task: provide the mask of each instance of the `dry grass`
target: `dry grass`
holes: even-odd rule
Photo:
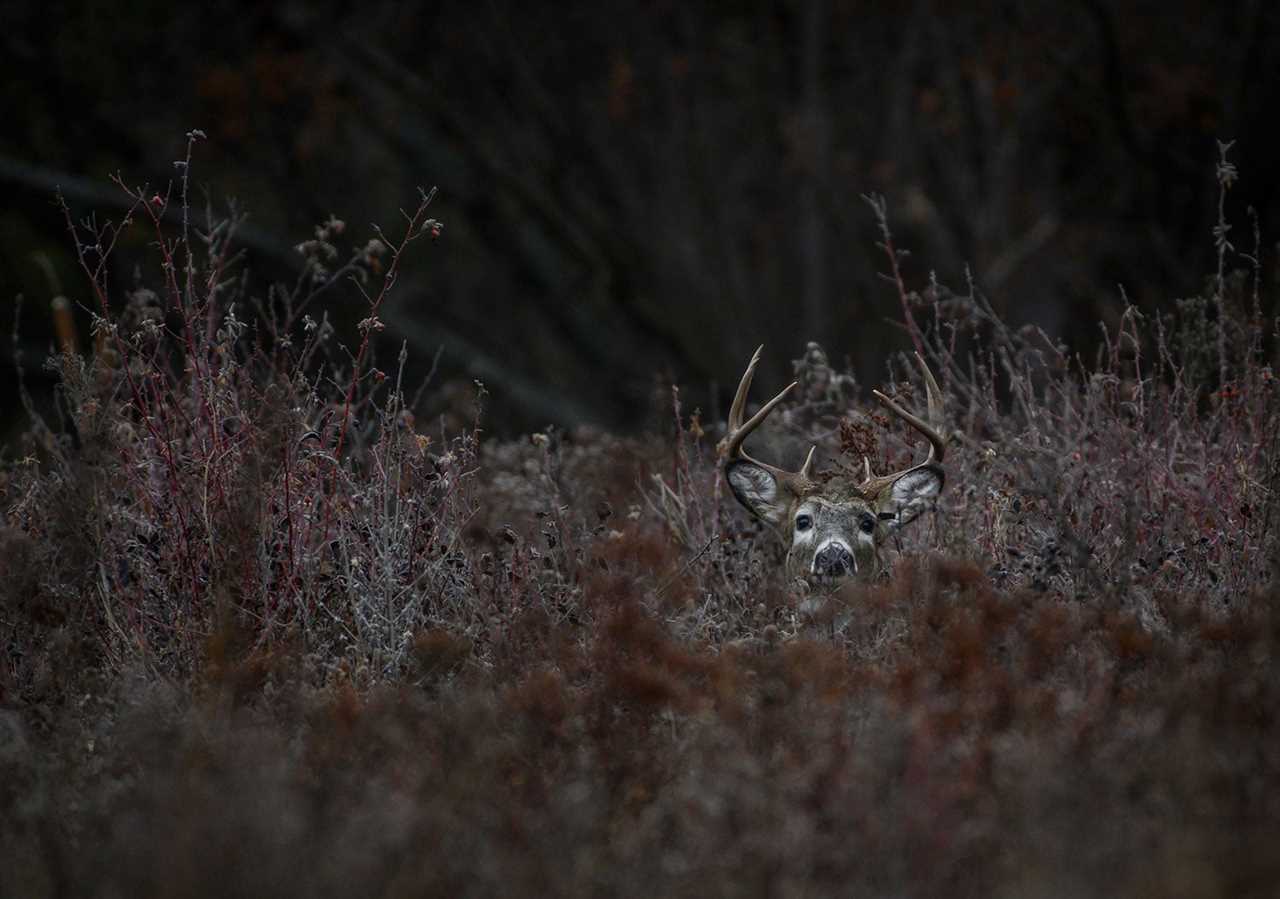
[[[407,241],[424,232],[425,199],[399,239],[380,237],[333,263],[342,223],[326,222],[301,250],[312,265],[302,283],[254,302],[233,273],[233,222],[209,225],[204,243],[161,225],[162,204],[140,189],[132,227],[154,227],[161,245],[154,289],[109,297],[104,271],[114,230],[73,226],[81,248],[101,316],[91,356],[59,356],[65,421],[34,421],[25,448],[0,471],[0,895],[632,895],[1263,896],[1276,892],[1280,830],[1280,516],[1275,323],[1264,320],[1256,272],[1217,277],[1206,295],[1157,318],[1127,308],[1088,363],[1035,332],[1009,330],[976,290],[900,292],[911,333],[944,383],[959,439],[939,509],[913,531],[891,578],[813,601],[780,576],[780,548],[725,496],[713,459],[714,425],[675,406],[670,432],[645,439],[551,432],[518,443],[480,442],[478,424],[430,434],[415,421],[396,372],[381,373],[367,341]],[[901,464],[913,449],[859,402],[859,387],[812,345],[797,367],[806,389],[780,416],[779,446],[818,442],[828,465]],[[373,285],[358,350],[342,351],[313,304],[342,274]]]

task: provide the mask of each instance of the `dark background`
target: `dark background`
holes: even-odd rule
[[[769,343],[761,383],[776,386],[810,338],[869,378],[882,378],[885,349],[904,347],[893,289],[876,275],[887,268],[864,192],[884,193],[910,287],[923,287],[931,273],[962,290],[966,268],[1010,320],[1034,322],[1085,351],[1127,298],[1149,310],[1200,290],[1216,263],[1211,229],[1217,217],[1217,139],[1232,140],[1241,178],[1226,209],[1239,250],[1253,251],[1246,203],[1258,210],[1267,269],[1277,231],[1276,103],[1280,5],[1267,2],[950,2],[568,3],[167,4],[142,3],[3,3],[0,165],[0,317],[9,331],[15,294],[27,296],[19,340],[36,400],[48,404],[52,383],[40,364],[53,342],[47,301],[59,289],[85,307],[90,301],[52,192],[58,184],[76,214],[120,215],[124,200],[107,175],[163,186],[191,127],[210,136],[196,151],[193,176],[217,203],[233,195],[252,216],[246,238],[252,293],[294,276],[301,260],[292,248],[332,213],[347,221],[349,247],[366,241],[376,220],[394,234],[420,186],[441,188],[430,213],[446,225],[435,244],[418,244],[388,307],[383,360],[406,338],[420,379],[444,347],[423,413],[441,412],[477,377],[490,389],[490,432],[586,422],[627,430],[653,420],[658,385],[671,378],[686,386],[686,405],[721,405],[754,346]],[[118,285],[159,275],[140,228],[117,257]],[[327,298],[342,340],[355,344],[363,300],[352,288]],[[2,429],[19,428],[10,343],[4,340]]]

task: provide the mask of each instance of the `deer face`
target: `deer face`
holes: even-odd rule
[[[830,585],[848,577],[873,578],[885,570],[880,548],[887,538],[916,518],[940,492],[944,482],[943,459],[947,442],[941,424],[941,392],[926,364],[919,358],[926,385],[930,424],[914,416],[877,390],[875,395],[889,410],[928,436],[931,446],[928,458],[917,466],[886,476],[875,477],[864,459],[865,478],[840,475],[819,482],[811,476],[813,450],[799,472],[788,472],[747,456],[742,442],[794,386],[793,382],[744,424],[743,417],[747,394],[761,351],[757,350],[743,377],[729,415],[729,432],[721,446],[726,457],[725,476],[738,501],[747,509],[777,530],[787,544],[787,569],[789,577],[805,579],[812,585]]]
[[[867,492],[856,479],[837,477],[803,494],[794,494],[770,472],[749,461],[735,461],[726,467],[726,476],[735,496],[749,511],[773,526],[787,543],[787,576],[803,579],[814,585],[829,585],[847,577],[873,578],[885,570],[880,548],[889,536],[914,519],[942,489],[943,473],[940,467],[925,466],[900,474],[874,492]]]

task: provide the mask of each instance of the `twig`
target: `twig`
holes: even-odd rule
[[[717,533],[711,536],[701,550],[692,557],[685,565],[658,588],[655,595],[660,596],[674,583],[686,573],[702,556],[706,554],[720,535]]]

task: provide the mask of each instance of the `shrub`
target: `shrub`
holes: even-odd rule
[[[399,375],[377,368],[378,314],[411,243],[438,230],[425,193],[397,239],[378,233],[338,263],[345,224],[330,218],[300,247],[305,271],[295,287],[255,298],[232,250],[238,216],[192,225],[185,194],[193,132],[175,196],[126,187],[133,210],[119,225],[67,220],[97,306],[92,354],[57,356],[64,421],[38,420],[0,477],[4,665],[0,691],[0,892],[6,894],[689,894],[696,893],[1268,895],[1276,880],[1280,616],[1277,612],[1277,328],[1260,317],[1258,267],[1240,278],[1222,267],[1207,293],[1156,316],[1126,307],[1087,362],[1033,328],[1011,329],[975,287],[906,289],[882,205],[877,205],[908,337],[940,376],[959,435],[932,525],[911,532],[890,579],[813,597],[782,578],[778,544],[724,495],[713,449],[715,426],[673,392],[667,433],[633,438],[549,429],[521,442],[481,441],[479,388],[473,420],[455,433],[425,434]],[[912,436],[859,403],[860,386],[811,344],[795,367],[804,389],[775,417],[781,453],[818,444],[826,467],[906,464]],[[105,273],[115,241],[137,226],[152,232],[159,263],[122,299],[109,295]],[[343,348],[316,301],[351,283],[369,303],[355,349]]]

